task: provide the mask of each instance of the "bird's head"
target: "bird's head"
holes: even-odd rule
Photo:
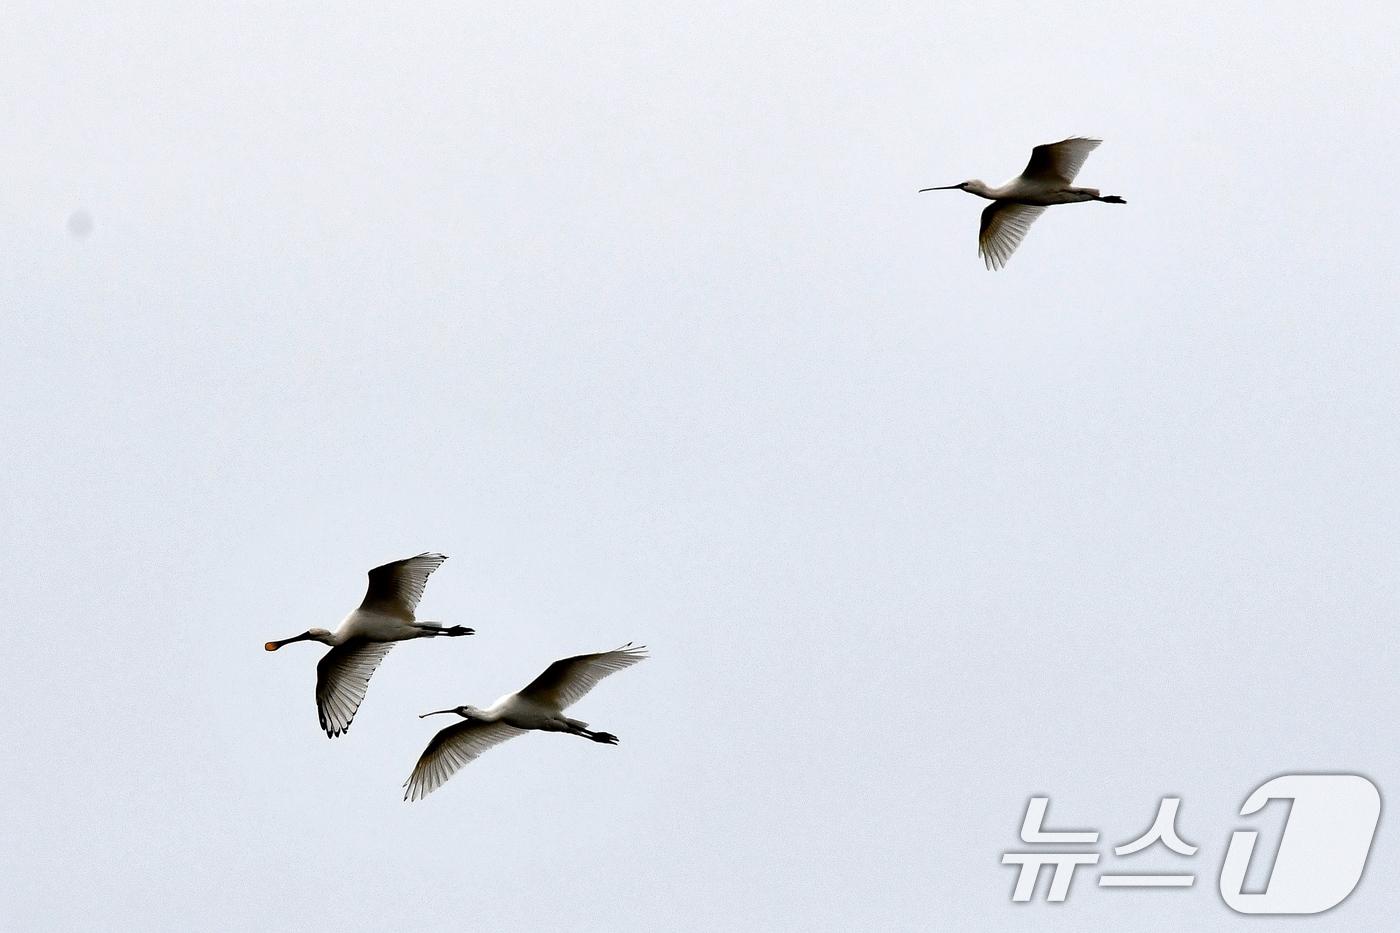
[[[265,643],[265,650],[274,651],[287,644],[305,640],[312,640],[330,644],[333,638],[332,632],[322,628],[311,628],[299,635],[277,641],[270,641]]]
[[[463,705],[458,707],[421,714],[419,718],[423,718],[434,715],[455,713],[465,719],[469,719],[480,718],[482,711],[473,706],[467,705]]]

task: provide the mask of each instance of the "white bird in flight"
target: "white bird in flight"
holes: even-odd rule
[[[1077,137],[1034,147],[1030,160],[1022,174],[995,189],[976,179],[953,185],[920,189],[920,193],[935,190],[962,190],[993,201],[982,213],[979,235],[979,252],[988,270],[1002,268],[1019,245],[1032,223],[1047,206],[1095,200],[1117,204],[1127,203],[1117,195],[1101,195],[1098,189],[1075,187],[1072,182],[1090,153],[1101,144],[1099,139]]]
[[[416,621],[415,612],[430,574],[447,559],[443,554],[425,553],[370,569],[368,588],[362,604],[346,616],[334,633],[314,627],[299,635],[264,644],[268,652],[293,642],[311,640],[333,646],[317,664],[316,700],[321,726],[330,738],[346,733],[365,695],[369,679],[395,642],[424,637],[473,635],[475,630],[461,626],[445,627],[438,623]]]
[[[405,784],[405,801],[422,799],[446,782],[457,770],[497,744],[531,730],[570,733],[604,744],[618,744],[616,735],[589,730],[587,723],[564,716],[562,711],[588,693],[602,678],[647,658],[646,648],[629,644],[615,650],[572,657],[556,661],[521,691],[503,696],[485,710],[468,705],[423,714],[419,717],[455,713],[464,719],[439,731],[429,742]]]

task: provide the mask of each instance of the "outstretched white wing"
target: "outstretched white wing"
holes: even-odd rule
[[[423,594],[428,577],[448,558],[441,554],[425,552],[416,556],[377,567],[368,572],[369,584],[361,609],[398,617],[413,622],[416,609]]]
[[[576,702],[589,692],[603,678],[647,658],[645,646],[633,646],[629,643],[621,648],[605,652],[582,655],[556,661],[518,694],[522,697],[561,710]]]
[[[425,749],[404,785],[406,801],[415,801],[423,798],[446,782],[455,772],[487,750],[526,731],[500,722],[483,722],[475,720],[464,720],[440,730]]]
[[[1042,206],[1031,206],[1002,201],[993,203],[982,212],[979,236],[979,255],[983,258],[987,269],[1001,269],[1019,245],[1035,219],[1046,209]]]
[[[354,639],[331,649],[317,664],[316,702],[321,726],[329,737],[336,737],[347,731],[365,695],[369,679],[393,646],[393,642],[370,642]]]
[[[1072,182],[1090,153],[1102,143],[1100,139],[1076,137],[1034,147],[1029,163],[1021,176],[1025,178],[1046,181],[1058,181],[1068,184]]]

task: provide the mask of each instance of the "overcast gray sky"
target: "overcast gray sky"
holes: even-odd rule
[[[1400,605],[1400,369],[1396,15],[1384,4],[963,5],[725,6],[650,2],[586,7],[555,4],[367,6],[10,4],[0,35],[0,302],[0,552],[6,618],[2,913],[12,929],[663,929],[1229,930],[1257,927],[1221,904],[1214,880],[1246,793],[1283,771],[1356,771],[1400,795],[1395,621]],[[557,656],[646,642],[654,658],[605,682],[574,709],[621,745],[534,734],[490,752],[421,804],[403,805],[398,787],[438,725],[414,714],[517,690]],[[311,697],[319,645],[264,653],[263,641],[335,623],[361,599],[366,568],[432,548],[452,556],[429,584],[421,615],[478,628],[476,638],[401,645],[382,666],[348,737],[326,740]],[[1032,793],[1050,794],[1053,822],[1122,843],[1143,832],[1163,795],[1178,795],[1198,886],[1188,891],[1102,891],[1080,875],[1066,905],[1011,905],[1012,869],[1001,865]],[[1077,134],[1103,137],[1079,179],[1129,201],[1049,210],[1002,273],[976,258],[977,199],[916,188],[1019,173],[1032,145]],[[1397,850],[1384,818],[1367,876],[1353,898],[1309,930],[1383,929],[1400,909]],[[1127,868],[1177,868],[1176,857],[1144,854]]]

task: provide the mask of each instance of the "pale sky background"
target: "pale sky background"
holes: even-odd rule
[[[1389,814],[1353,899],[1323,917],[1277,924],[1233,915],[1214,890],[1227,841],[1249,790],[1281,771],[1359,771],[1400,802],[1395,616],[1400,612],[1400,238],[1396,223],[1400,21],[1386,4],[952,5],[758,7],[652,2],[584,8],[561,4],[363,6],[10,4],[0,34],[0,380],[0,554],[7,621],[0,908],[7,929],[452,930],[456,929],[1382,930],[1400,913],[1400,854]],[[557,656],[646,642],[654,658],[605,682],[574,709],[622,745],[532,734],[490,752],[421,804],[402,804],[399,787],[436,724],[415,714],[517,690]],[[429,584],[421,615],[478,628],[475,638],[402,645],[385,661],[347,738],[320,733],[311,694],[320,645],[264,653],[263,641],[337,623],[361,598],[367,568],[426,549],[452,556]],[[1195,871],[1192,891],[1102,891],[1081,873],[1066,905],[1011,905],[1014,870],[1003,865],[1031,793],[1049,794],[1054,824],[1102,831],[1104,851],[1143,832],[1164,795],[1182,796],[1180,832],[1200,853],[1103,860],[1103,869]],[[981,200],[917,187],[1016,175],[1033,145],[1077,134],[1103,137],[1079,179],[1129,201],[1049,210],[1002,273],[985,272],[974,250]]]

